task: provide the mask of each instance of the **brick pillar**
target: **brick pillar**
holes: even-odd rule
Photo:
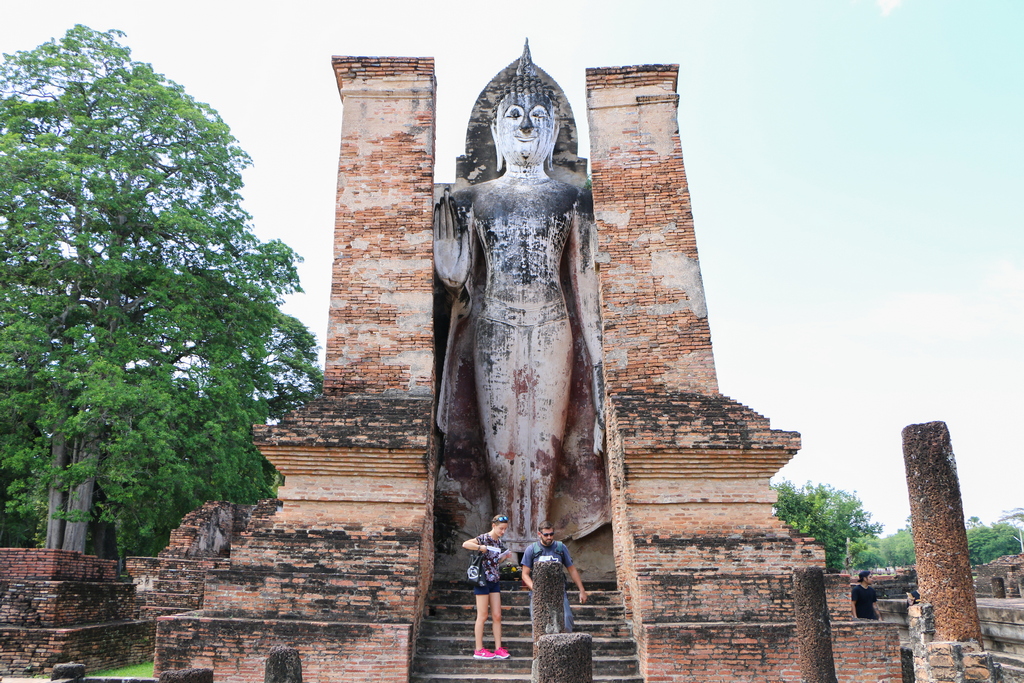
[[[398,391],[427,395],[432,390],[433,362],[432,301],[432,220],[435,117],[434,100],[435,87],[432,58],[394,58],[334,57],[333,65],[344,109],[338,179],[331,297],[326,352],[325,393]]]
[[[533,582],[532,597],[532,608],[534,651],[536,655],[538,640],[545,635],[565,632],[564,613],[565,582],[562,563],[556,562],[536,562],[531,572]]]
[[[332,61],[343,107],[334,237],[334,251],[324,387],[325,396],[286,416],[278,426],[255,426],[256,444],[287,480],[278,493],[284,507],[277,520],[304,525],[371,518],[369,526],[388,526],[382,520],[412,509],[423,510],[431,491],[425,457],[430,439],[434,358],[432,241],[435,87],[432,58],[370,57],[334,57]]]
[[[610,392],[619,393],[647,392],[652,390],[716,394],[718,388],[688,189],[676,119],[678,96],[675,91],[678,65],[647,65],[587,70],[587,101],[591,138],[593,199],[600,238],[605,334],[605,364]]]
[[[797,635],[799,643],[801,679],[802,683],[836,683],[837,679],[833,654],[831,628],[826,599],[823,571],[820,567],[805,567],[794,570],[794,595]]]
[[[935,641],[974,641],[981,644],[981,633],[971,569],[957,472],[948,430],[944,422],[908,425],[902,432],[903,448],[911,512],[919,590],[934,607]]]

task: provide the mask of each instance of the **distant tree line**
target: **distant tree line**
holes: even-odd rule
[[[825,546],[827,568],[833,570],[909,566],[915,563],[912,529],[910,525],[886,537],[879,537],[882,525],[871,521],[871,514],[863,509],[863,504],[855,494],[836,489],[826,484],[807,483],[801,486],[782,480],[771,485],[778,497],[775,507],[775,515],[799,531],[812,536]],[[1005,555],[1014,555],[1024,552],[1021,541],[1024,524],[1024,508],[1018,508],[1004,514],[998,522],[990,526],[984,525],[978,517],[972,517],[965,522],[971,566],[985,564]]]
[[[144,63],[132,61],[118,31],[100,32],[77,25],[63,37],[0,61],[0,545],[86,550],[102,556],[157,553],[184,514],[210,498],[249,503],[274,494],[276,472],[251,443],[251,425],[275,419],[319,393],[322,379],[314,336],[299,322],[278,310],[283,296],[299,290],[295,253],[280,241],[261,243],[252,233],[249,216],[241,206],[242,170],[251,163],[217,113]]]
[[[1022,530],[1007,522],[996,522],[990,526],[983,524],[978,517],[971,517],[965,522],[968,546],[969,559],[972,566],[987,564],[1002,556],[1019,554],[1023,552],[1019,538]],[[907,566],[915,564],[912,527],[908,526],[887,537],[867,540],[867,549],[859,556],[857,564],[857,568],[870,568],[890,566]]]

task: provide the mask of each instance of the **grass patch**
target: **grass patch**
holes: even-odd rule
[[[151,661],[130,666],[93,673],[88,673],[88,677],[111,677],[134,678],[153,678],[154,668],[154,662]]]

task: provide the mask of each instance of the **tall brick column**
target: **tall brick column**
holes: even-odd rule
[[[771,429],[768,419],[719,393],[692,213],[677,121],[676,64],[587,69],[587,100],[591,139],[592,188],[598,228],[604,323],[604,356],[609,400],[608,443],[616,569],[637,638],[642,672],[653,680],[678,683],[786,680],[796,667],[798,650],[793,613],[793,570],[825,563],[823,549],[812,540],[795,533],[771,514],[776,496],[769,486],[770,478],[800,449],[800,434]],[[859,657],[855,644],[863,635],[845,631],[836,647],[837,660]],[[894,649],[892,671],[898,672],[899,662]]]
[[[334,57],[333,65],[344,107],[334,236],[334,259],[326,355],[325,392],[331,394],[400,392],[425,396],[431,393],[433,373],[432,276],[432,225],[435,116],[433,59]]]
[[[903,448],[911,513],[919,588],[924,600],[934,605],[935,639],[939,641],[982,641],[974,586],[970,564],[959,483],[949,432],[944,422],[908,425],[902,432]]]
[[[254,426],[254,442],[286,479],[278,491],[279,506],[253,518],[248,532],[232,542],[231,568],[212,572],[206,580],[204,610],[164,621],[159,625],[156,670],[211,665],[219,683],[250,683],[260,677],[268,648],[283,643],[298,650],[306,683],[343,681],[407,682],[413,634],[420,617],[433,568],[433,474],[429,465],[433,430],[432,229],[435,82],[431,58],[334,57],[333,64],[343,108],[324,395],[272,425]]]

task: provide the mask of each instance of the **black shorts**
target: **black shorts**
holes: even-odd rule
[[[474,595],[487,595],[491,593],[500,593],[500,582],[487,581],[485,586],[474,586],[473,591]]]

